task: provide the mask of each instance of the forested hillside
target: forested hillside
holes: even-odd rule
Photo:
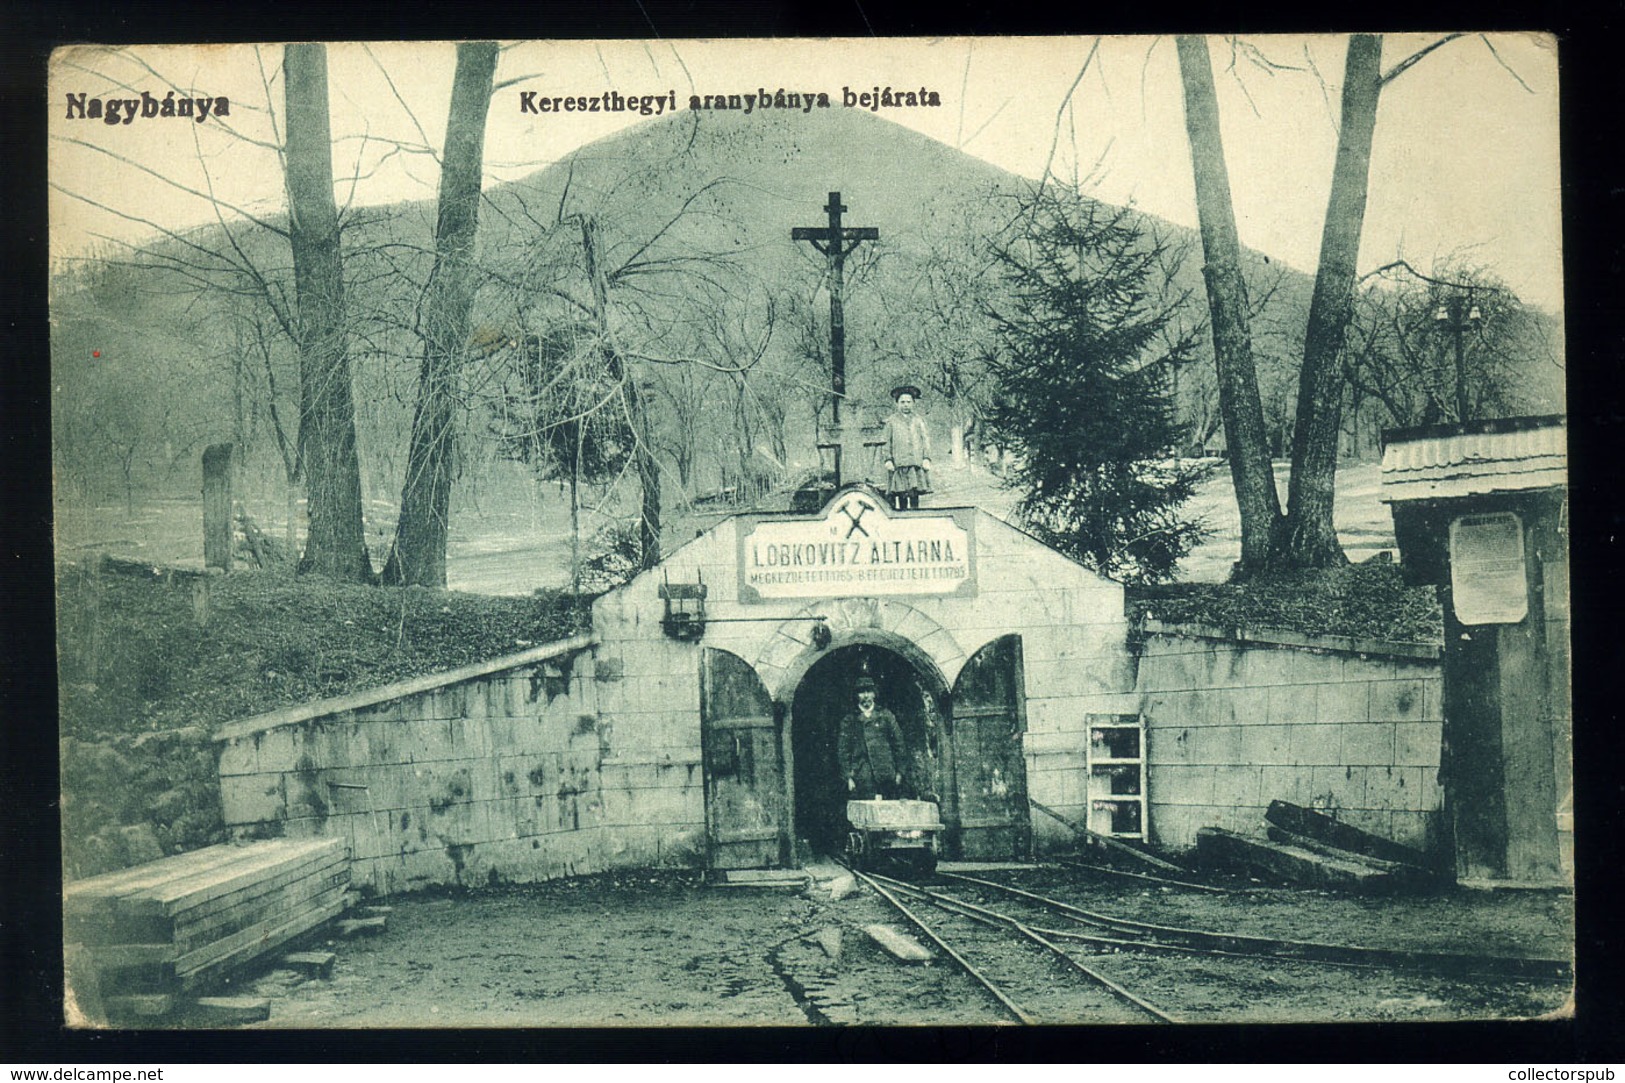
[[[989,312],[1003,303],[989,247],[1019,225],[1017,197],[1030,183],[864,111],[839,109],[792,115],[682,112],[599,142],[519,182],[488,187],[482,198],[474,333],[460,377],[455,509],[504,461],[518,461],[540,478],[577,474],[598,499],[627,473],[629,435],[591,345],[595,304],[588,263],[603,277],[617,351],[636,367],[667,502],[786,481],[812,464],[813,423],[826,402],[828,335],[823,256],[789,238],[792,227],[822,225],[828,192],[840,190],[850,223],[880,230],[847,261],[846,316],[849,390],[869,417],[878,416],[894,379],[920,381],[934,432],[984,436],[994,338]],[[271,230],[220,224],[87,266],[55,282],[53,313],[54,453],[61,500],[85,503],[196,489],[197,457],[207,443],[230,440],[243,449],[242,495],[274,502],[296,492],[299,371],[284,312],[266,299],[292,295],[288,244]],[[383,207],[344,207],[342,219],[359,447],[371,537],[399,497],[421,353],[421,303],[431,262],[434,200]],[[1347,451],[1369,456],[1381,427],[1425,421],[1445,393],[1426,384],[1451,363],[1449,337],[1436,334],[1426,285],[1373,277],[1351,335]],[[1502,325],[1468,340],[1486,411],[1531,412],[1561,409],[1561,348],[1552,319],[1505,298]],[[1278,449],[1289,439],[1309,278],[1255,254],[1246,264],[1267,426]],[[1187,450],[1222,445],[1206,334],[1195,357],[1174,376]],[[1191,327],[1206,321],[1199,248],[1193,232],[1148,220],[1183,262],[1172,279]]]

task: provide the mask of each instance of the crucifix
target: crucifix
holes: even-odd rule
[[[839,440],[842,401],[845,395],[845,370],[843,297],[845,257],[864,240],[878,240],[879,235],[877,227],[842,227],[842,213],[848,209],[842,204],[839,192],[831,192],[825,209],[828,215],[828,225],[824,227],[793,227],[792,241],[809,241],[814,248],[826,255],[829,271],[831,355],[831,391],[832,423]],[[834,470],[839,479],[840,457],[838,449]]]

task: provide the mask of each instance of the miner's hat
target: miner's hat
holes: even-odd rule
[[[855,688],[856,692],[860,693],[867,692],[874,692],[878,689],[875,682],[871,677],[863,676],[857,680]]]
[[[892,389],[890,393],[891,397],[895,400],[899,399],[901,395],[908,394],[917,400],[921,397],[921,391],[916,385],[904,383],[897,386]]]

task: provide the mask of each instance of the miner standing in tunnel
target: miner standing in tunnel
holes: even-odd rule
[[[866,800],[877,797],[891,799],[907,796],[909,767],[908,750],[895,717],[889,710],[878,706],[876,684],[872,678],[863,675],[856,683],[856,710],[846,715],[841,724],[839,738],[839,760],[849,799]]]

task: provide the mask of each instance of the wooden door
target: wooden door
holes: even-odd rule
[[[1009,635],[986,645],[971,658],[956,680],[952,696],[952,762],[955,796],[954,807],[960,856],[969,860],[1019,859],[1031,855],[1031,837],[1024,750],[1025,716],[1024,680],[1020,636]]]
[[[701,657],[701,730],[710,867],[722,869],[778,867],[788,863],[789,830],[781,726],[768,691],[746,660],[727,651],[706,648]]]

